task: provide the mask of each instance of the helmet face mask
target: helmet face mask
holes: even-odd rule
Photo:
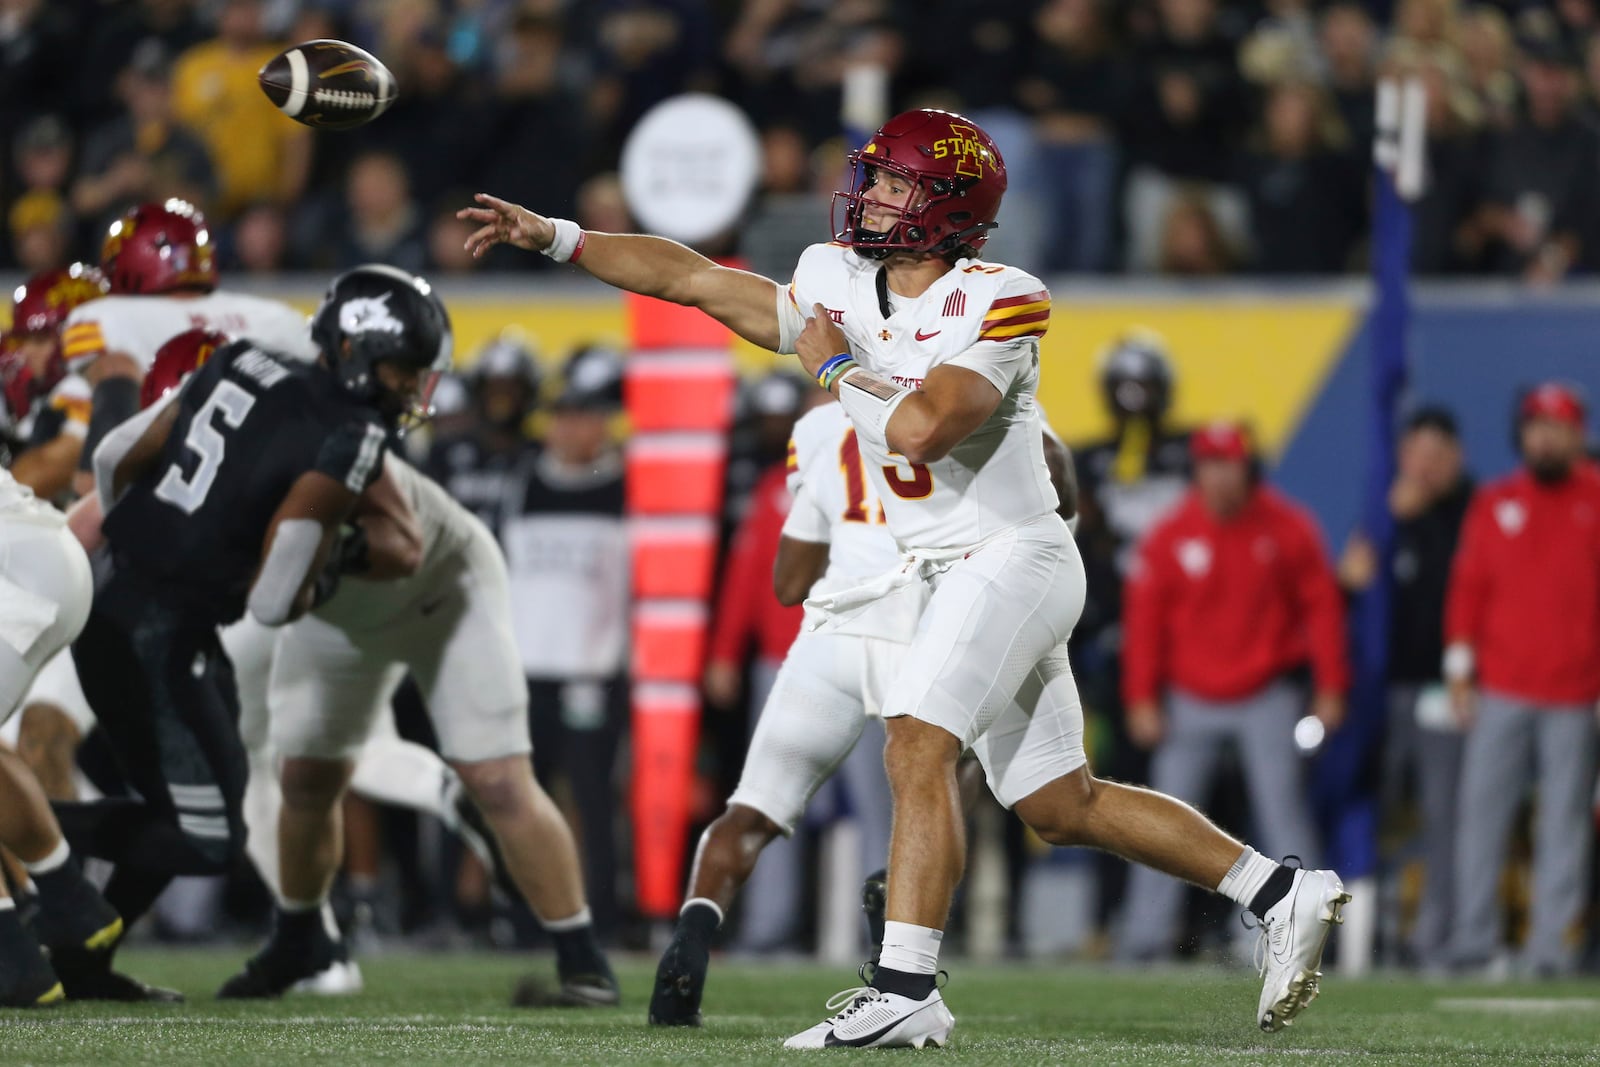
[[[852,179],[849,191],[835,192],[831,214],[835,240],[868,259],[883,259],[896,252],[949,256],[964,250],[980,250],[992,229],[1006,185],[1005,165],[994,143],[977,125],[959,115],[931,108],[901,114],[885,124],[860,151],[851,153]],[[871,193],[892,175],[911,187],[902,206],[890,206]],[[886,232],[865,225],[868,213],[895,217]]]

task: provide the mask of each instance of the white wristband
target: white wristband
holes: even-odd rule
[[[567,219],[553,218],[549,219],[555,229],[555,236],[550,246],[541,250],[542,254],[557,262],[569,262],[581,243],[583,232],[576,222]]]
[[[861,439],[887,451],[886,427],[894,412],[911,391],[871,371],[859,367],[851,369],[840,381],[838,395],[841,404]]]
[[[1475,660],[1473,648],[1466,643],[1454,643],[1446,648],[1442,663],[1442,674],[1447,681],[1467,681],[1471,679],[1475,668]]]

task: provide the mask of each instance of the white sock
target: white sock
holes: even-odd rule
[[[592,925],[592,916],[589,908],[585,906],[580,911],[569,917],[557,920],[546,920],[542,918],[538,920],[542,928],[549,932],[563,932],[580,929]]]
[[[938,955],[943,931],[889,920],[885,925],[883,949],[879,961],[881,967],[904,973],[930,975],[937,973]]]
[[[23,865],[30,875],[40,875],[47,874],[60,868],[66,863],[71,854],[70,848],[64,836],[55,848],[45,857],[35,862],[28,862],[24,861]]]
[[[1277,870],[1279,864],[1246,845],[1243,851],[1217,887],[1217,892],[1244,907],[1248,907],[1255,896],[1264,886],[1269,877]]]
[[[715,914],[719,928],[725,918],[722,908],[715,902],[708,898],[695,897],[686,900],[680,910],[680,916],[687,912],[691,906],[700,905],[709,908]]]
[[[320,911],[324,905],[324,900],[301,900],[286,898],[279,898],[279,909],[288,914],[301,914],[314,911]]]
[[[13,898],[8,896],[4,897],[0,897],[0,912],[13,911],[16,906]]]

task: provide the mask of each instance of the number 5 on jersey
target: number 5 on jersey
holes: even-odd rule
[[[869,517],[866,508],[866,477],[857,437],[852,427],[846,431],[840,450],[841,466],[844,470],[847,493],[847,507],[842,521],[865,523],[873,520],[882,525],[886,520],[880,503],[875,517]],[[903,478],[897,466],[885,465],[883,470],[888,488],[901,498],[913,500],[924,499],[933,492],[932,472],[923,464],[910,464],[911,478]]]
[[[224,457],[226,438],[214,423],[215,415],[221,414],[223,424],[230,429],[237,429],[244,421],[255,402],[255,397],[231,381],[221,380],[193,418],[184,442],[185,448],[198,454],[199,460],[192,474],[187,479],[176,461],[169,467],[154,492],[157,497],[191,515],[202,506],[211,488]]]

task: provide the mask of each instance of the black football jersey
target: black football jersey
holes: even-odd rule
[[[516,508],[517,488],[523,480],[518,468],[525,454],[533,447],[531,443],[512,450],[491,450],[478,436],[469,433],[441,439],[433,443],[422,466],[425,473],[445,488],[453,498],[471,511],[490,528],[497,538],[501,536],[508,500]]]
[[[228,623],[242,615],[270,522],[294,482],[309,471],[321,471],[359,494],[380,475],[387,434],[376,412],[349,397],[325,368],[276,355],[241,340],[220,348],[188,381],[177,400],[178,416],[158,458],[113,506],[103,525],[118,569],[136,571],[167,594]]]

